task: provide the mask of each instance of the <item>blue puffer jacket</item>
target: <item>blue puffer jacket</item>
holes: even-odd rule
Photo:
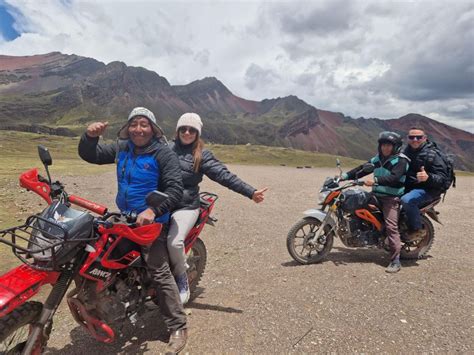
[[[160,167],[158,162],[152,154],[134,154],[134,148],[133,143],[129,141],[127,150],[119,151],[117,157],[117,172],[118,190],[116,198],[116,204],[121,211],[126,213],[133,212],[139,213],[148,208],[144,199],[148,193],[158,188],[157,183],[160,179]],[[167,212],[155,220],[163,224],[169,221],[169,212]]]
[[[117,174],[118,190],[115,203],[122,212],[129,212],[133,211],[139,213],[148,208],[145,201],[146,195],[150,192],[156,190],[166,193],[169,197],[159,208],[155,210],[157,217],[156,221],[162,223],[168,222],[169,216],[169,211],[173,210],[182,197],[183,191],[181,172],[177,157],[164,142],[154,140],[144,148],[136,149],[131,140],[124,140],[109,144],[100,144],[98,138],[92,138],[84,134],[79,144],[79,155],[88,162],[98,164],[107,164],[117,162]]]

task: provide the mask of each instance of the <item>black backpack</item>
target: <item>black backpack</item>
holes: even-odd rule
[[[435,145],[433,148],[428,151],[425,162],[425,166],[431,166],[435,160],[436,156],[439,156],[441,161],[443,165],[443,169],[446,177],[443,182],[442,191],[444,194],[452,185],[455,189],[456,185],[456,178],[454,170],[454,161],[453,157],[446,154],[442,151]]]

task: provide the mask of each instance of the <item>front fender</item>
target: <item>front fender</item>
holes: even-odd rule
[[[308,217],[314,218],[322,222],[327,217],[327,213],[321,210],[317,209],[310,209],[303,212],[303,214],[307,217]],[[336,223],[333,218],[332,219],[330,215],[329,217],[326,221],[327,225],[328,223],[332,228],[335,227]]]
[[[59,275],[59,272],[51,272],[41,271],[33,269],[27,265],[24,264],[19,266],[0,277],[0,317],[2,317],[15,309],[39,292],[40,287],[47,283],[55,283]]]

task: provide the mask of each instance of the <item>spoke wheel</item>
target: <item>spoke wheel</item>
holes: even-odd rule
[[[189,267],[187,271],[188,279],[190,290],[190,301],[194,299],[197,295],[196,293],[196,289],[201,278],[204,272],[207,260],[207,251],[204,242],[198,238],[195,242],[190,251],[187,260]]]
[[[304,218],[296,223],[290,230],[287,237],[287,248],[289,253],[293,258],[293,259],[302,264],[309,264],[321,262],[325,256],[329,253],[333,245],[334,233],[329,231],[332,229],[327,224],[323,233],[315,240],[315,236],[321,225],[321,221],[314,218]]]
[[[422,218],[422,223],[423,229],[427,232],[425,237],[421,240],[410,242],[405,242],[402,246],[400,258],[405,259],[420,259],[426,256],[432,246],[434,242],[435,233],[433,224],[431,222],[427,217],[423,215]]]
[[[32,325],[38,320],[42,310],[42,304],[38,302],[27,302],[0,319],[0,354],[16,355],[21,353],[25,345],[29,335]],[[33,350],[32,355],[40,355],[45,342],[39,341]]]

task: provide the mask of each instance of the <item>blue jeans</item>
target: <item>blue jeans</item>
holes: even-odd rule
[[[423,204],[429,202],[435,198],[423,189],[414,189],[407,193],[401,197],[401,202],[406,214],[407,219],[407,223],[409,230],[414,231],[421,229],[422,227],[420,211],[419,207]]]

